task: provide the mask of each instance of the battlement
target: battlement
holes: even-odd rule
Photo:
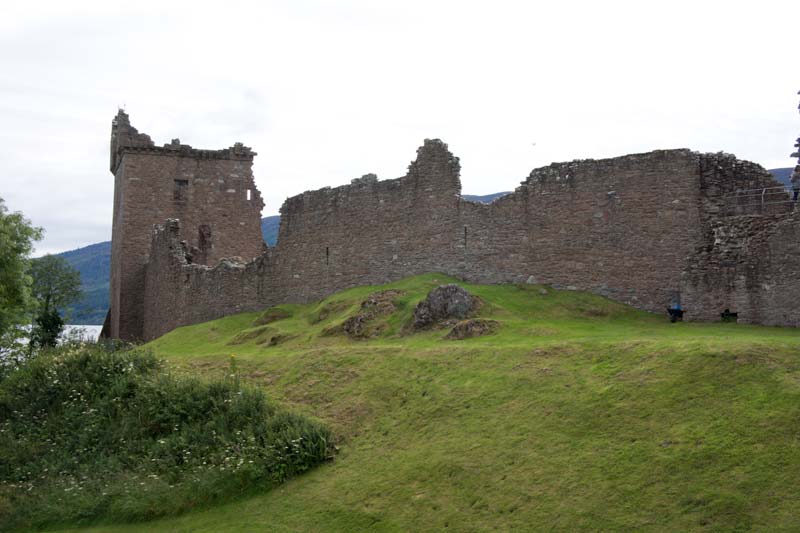
[[[252,161],[257,154],[250,148],[238,142],[228,148],[218,150],[200,149],[193,148],[192,146],[180,143],[179,139],[175,139],[171,142],[160,147],[156,146],[143,146],[139,145],[123,146],[119,146],[117,153],[120,155],[124,153],[144,153],[158,155],[164,155],[172,157],[187,157],[201,160],[208,159],[239,160]]]
[[[130,153],[158,155],[191,158],[201,160],[235,160],[252,161],[257,154],[249,147],[240,142],[236,142],[233,146],[219,150],[201,149],[194,148],[190,145],[181,143],[179,139],[172,139],[171,143],[166,143],[162,146],[156,146],[149,135],[140,132],[131,125],[129,115],[120,109],[112,122],[110,148],[111,152],[110,169],[112,173],[116,172],[124,153]]]

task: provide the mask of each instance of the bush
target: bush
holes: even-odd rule
[[[241,386],[235,376],[223,381],[208,383],[169,375],[154,355],[134,350],[112,353],[92,345],[71,345],[25,362],[0,381],[0,529],[42,526],[57,522],[83,523],[101,518],[109,520],[145,520],[236,496],[254,488],[269,488],[328,459],[331,449],[329,431],[319,424],[275,406],[258,390]]]

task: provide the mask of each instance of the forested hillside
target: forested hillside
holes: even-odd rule
[[[80,300],[68,310],[66,317],[67,322],[77,324],[102,324],[105,318],[109,303],[109,290],[111,241],[105,241],[82,248],[57,254],[66,259],[71,266],[80,272],[82,296]]]
[[[786,168],[774,169],[770,170],[774,177],[788,188],[791,188],[790,178],[793,169],[791,168]]]

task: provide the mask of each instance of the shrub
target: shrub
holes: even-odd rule
[[[291,413],[269,402],[261,391],[241,386],[234,374],[227,380],[208,383],[171,376],[154,356],[144,351],[131,350],[111,353],[97,346],[71,345],[25,362],[0,381],[0,529],[43,526],[55,522],[81,523],[101,518],[109,520],[142,520],[175,513],[238,495],[255,488],[269,488],[328,459],[331,449],[329,432],[322,425]]]

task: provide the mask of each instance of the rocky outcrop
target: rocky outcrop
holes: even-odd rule
[[[423,329],[437,323],[450,319],[465,319],[476,309],[479,301],[463,288],[455,284],[448,284],[436,288],[429,292],[426,298],[416,306],[413,316],[413,329]]]
[[[371,294],[369,297],[362,302],[358,313],[348,318],[344,323],[342,327],[344,332],[350,337],[356,339],[362,339],[374,336],[384,329],[385,324],[376,324],[375,319],[389,315],[396,310],[394,300],[403,293],[398,290],[386,290]]]

